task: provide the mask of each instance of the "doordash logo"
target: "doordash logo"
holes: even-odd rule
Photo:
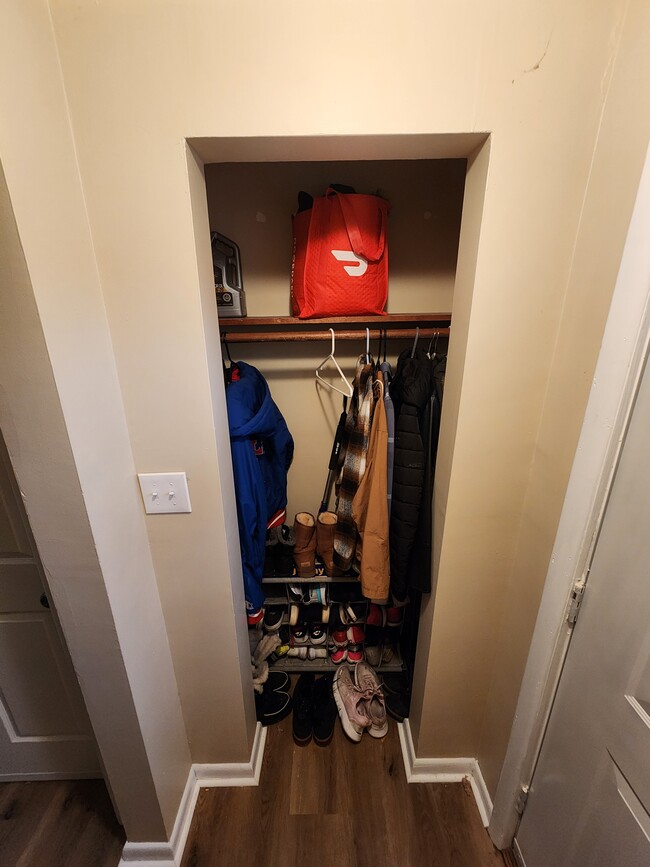
[[[368,261],[361,257],[350,251],[342,250],[331,250],[332,255],[339,261],[344,262],[353,262],[357,264],[353,265],[345,265],[344,269],[350,276],[357,277],[364,275],[368,267]]]

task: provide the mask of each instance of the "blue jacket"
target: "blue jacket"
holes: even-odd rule
[[[264,600],[262,583],[267,523],[277,511],[286,507],[287,472],[293,457],[294,443],[285,421],[273,400],[266,380],[256,368],[243,362],[236,362],[241,377],[227,385],[226,395],[237,507],[245,593],[247,610],[256,610],[263,606]]]

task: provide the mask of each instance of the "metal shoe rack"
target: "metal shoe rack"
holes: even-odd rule
[[[301,586],[323,584],[329,585],[359,583],[359,578],[355,575],[332,578],[325,576],[317,576],[313,578],[281,577],[271,577],[263,579],[266,606],[285,606],[289,610],[291,604],[286,587],[287,583]],[[324,673],[336,670],[338,666],[331,661],[328,654],[328,658],[304,659],[288,656],[278,660],[272,664],[273,669],[294,673],[309,671],[317,673]],[[383,663],[377,670],[385,672],[401,672],[403,667],[400,651],[396,643],[393,644],[394,654],[390,662]],[[263,635],[262,623],[249,630],[250,647],[252,653]],[[365,614],[356,623],[365,630]],[[299,646],[308,648],[312,645],[308,642]],[[327,649],[327,642],[316,646]],[[365,601],[366,607],[366,615],[369,603]],[[323,624],[326,630],[330,624]],[[330,607],[338,603],[330,602]],[[400,628],[395,628],[397,634]],[[284,592],[280,593],[280,587]]]

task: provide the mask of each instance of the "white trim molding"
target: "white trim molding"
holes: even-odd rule
[[[134,867],[138,865],[147,865],[147,867],[176,867],[180,864],[180,860],[177,861],[171,843],[157,843],[153,842],[133,843],[127,841],[123,849],[119,866]]]
[[[488,826],[492,812],[492,802],[476,758],[464,757],[442,758],[416,758],[409,720],[405,719],[403,723],[398,723],[398,729],[407,781],[409,783],[443,783],[469,781],[483,825]]]
[[[267,729],[258,722],[255,733],[250,761],[245,763],[195,764],[191,766],[169,842],[151,842],[137,843],[126,841],[118,867],[180,867],[199,794],[200,788],[258,786],[266,741]]]
[[[519,867],[526,867],[525,861],[522,853],[516,838],[513,841],[512,849],[516,860]]]

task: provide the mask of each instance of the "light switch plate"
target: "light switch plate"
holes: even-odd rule
[[[176,472],[174,473],[154,473],[138,474],[138,478],[144,503],[146,513],[151,514],[176,513],[191,513],[191,506],[187,478],[185,472]]]

